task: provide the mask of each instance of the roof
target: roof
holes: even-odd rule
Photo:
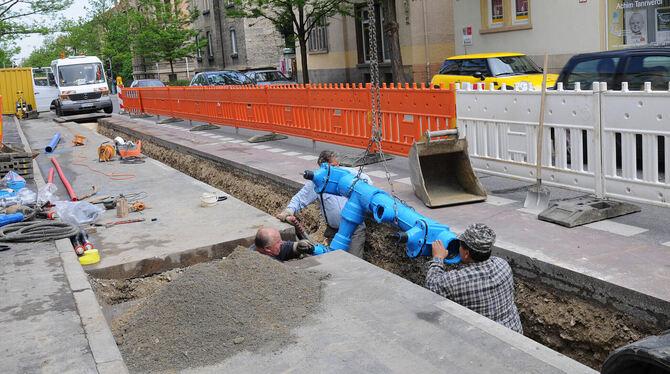
[[[476,54],[462,55],[454,56],[447,58],[447,60],[464,59],[486,58],[497,57],[519,56],[523,56],[526,54],[518,53],[482,53],[480,54]]]
[[[72,65],[88,63],[101,63],[101,60],[95,56],[70,56],[63,59],[57,59],[52,61],[52,64],[56,63],[61,66],[66,65]]]

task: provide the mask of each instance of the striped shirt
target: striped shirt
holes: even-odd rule
[[[458,270],[445,271],[443,259],[435,257],[428,262],[428,269],[426,279],[426,287],[432,291],[474,311],[519,333],[523,333],[517,308],[514,301],[514,286],[511,268],[505,260],[497,257],[490,257],[487,261],[466,264]]]

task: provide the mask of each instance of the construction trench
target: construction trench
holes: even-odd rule
[[[224,359],[244,349],[253,351],[271,341],[273,350],[294,341],[288,330],[309,320],[309,315],[319,308],[320,291],[319,280],[327,279],[328,275],[287,268],[238,248],[225,260],[174,269],[158,274],[152,273],[130,279],[104,279],[91,277],[90,281],[105,312],[125,361],[131,371],[160,370],[171,367],[183,369]],[[515,297],[524,330],[524,335],[598,371],[608,354],[617,348],[662,331],[662,326],[657,326],[603,304],[552,287],[537,280],[543,278],[541,273],[534,279],[520,275],[512,262],[515,273]],[[297,190],[296,186],[239,168],[230,163],[220,163],[178,151],[142,138],[142,153],[183,173],[228,193],[232,196],[270,215],[280,212]],[[419,285],[424,286],[427,258],[409,258],[402,247],[387,238],[397,230],[385,224],[379,224],[368,216],[364,260]],[[324,226],[315,203],[296,215],[316,242],[325,243]],[[206,303],[194,309],[207,314],[208,318],[183,328],[170,325],[167,313],[187,313],[185,308],[200,302]],[[259,321],[250,320],[245,312],[250,304],[263,315],[271,316],[276,313],[298,317],[285,319],[280,323],[269,317],[265,323],[276,326],[255,328]],[[217,298],[231,301],[225,305],[202,299],[210,296],[193,291],[194,284],[209,285],[212,290],[223,281],[234,287],[217,291]],[[148,341],[140,335],[132,333],[140,325],[166,330],[167,341]],[[97,132],[111,139],[120,136],[128,140],[137,140],[133,134],[124,132],[101,121],[98,125]],[[188,348],[182,342],[194,339],[201,343],[223,341],[213,351],[199,352]],[[212,325],[225,319],[250,332],[243,338],[234,329],[218,328],[212,331]],[[289,283],[295,287],[280,287],[269,293],[253,285],[277,282]],[[244,273],[241,265],[253,260],[259,262],[257,271]],[[256,293],[275,296],[260,302],[248,296]],[[176,351],[163,351],[158,347],[175,347],[182,355],[175,358]],[[170,303],[165,300],[186,300],[187,303]],[[168,329],[178,329],[179,333],[170,334]],[[273,274],[264,280],[262,274]],[[236,276],[227,279],[227,272]],[[244,282],[230,282],[233,278]],[[144,350],[137,347],[153,347]]]

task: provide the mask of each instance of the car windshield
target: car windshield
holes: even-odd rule
[[[138,81],[137,87],[164,87],[165,85],[159,80],[140,80],[142,81]]]
[[[240,73],[231,71],[227,72],[222,71],[206,75],[211,85],[236,85],[253,84],[252,80],[246,76]]]
[[[278,71],[272,71],[268,72],[256,72],[255,76],[256,80],[260,82],[273,81],[288,81],[288,78],[286,77]]]
[[[67,65],[58,67],[58,77],[60,86],[75,86],[98,83],[105,83],[105,78],[102,66],[100,63],[83,63],[85,64]]]
[[[495,57],[487,59],[491,72],[492,76],[514,75],[533,74],[542,74],[541,70],[531,59],[526,56],[507,56],[505,57]]]

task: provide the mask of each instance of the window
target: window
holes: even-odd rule
[[[513,0],[514,10],[513,16],[514,18],[512,24],[527,24],[529,19],[528,2],[530,0]]]
[[[208,14],[210,13],[211,5],[211,0],[202,0],[202,14]]]
[[[238,51],[236,39],[236,34],[235,29],[230,29],[231,47],[232,52],[232,56],[235,57],[238,55]]]
[[[504,15],[503,0],[489,0],[489,26],[494,27],[499,27],[503,25],[504,19]]]
[[[196,46],[198,46],[197,50],[196,51],[196,57],[197,57],[199,61],[202,57],[200,45],[201,40],[199,35],[196,35]]]
[[[356,11],[357,18],[359,21],[356,28],[357,34],[357,40],[359,56],[359,63],[370,63],[371,51],[369,39],[370,22],[368,8],[367,6],[359,6]],[[383,16],[380,7],[376,5],[375,9],[376,17],[377,42],[378,60],[381,62],[390,62],[390,53],[388,49],[389,44],[382,32]]]
[[[208,57],[211,58],[213,57],[213,49],[212,44],[213,46],[211,35],[212,34],[208,31],[207,30],[206,34],[208,45]]]
[[[479,32],[483,34],[494,32],[510,31],[531,28],[530,15],[530,5],[531,0],[486,0],[482,2],[481,13],[483,29]]]
[[[473,75],[478,72],[486,75],[490,75],[487,65],[486,59],[466,59],[462,61],[461,70],[460,68],[461,75]]]
[[[580,89],[590,90],[594,82],[607,82],[610,88],[614,82],[614,77],[616,70],[616,66],[619,61],[619,57],[602,57],[578,62],[573,68],[571,72],[567,75],[565,88],[570,90],[575,88],[575,83],[580,82]]]
[[[629,81],[629,90],[644,90],[644,82],[651,82],[653,90],[668,90],[668,83],[670,80],[670,56],[655,56],[635,56],[631,58],[622,81]]]
[[[438,74],[447,75],[458,75],[460,70],[461,61],[455,60],[445,60],[438,73]]]
[[[316,24],[309,34],[308,43],[308,52],[328,52],[327,30],[327,26],[326,17],[322,15],[316,22]]]

